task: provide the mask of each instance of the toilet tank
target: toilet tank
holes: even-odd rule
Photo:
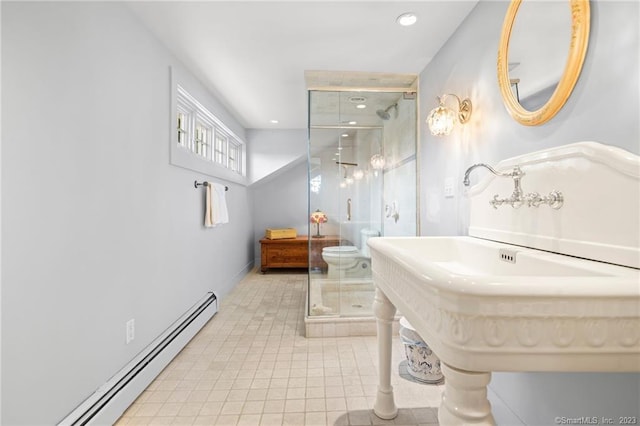
[[[375,237],[379,236],[379,231],[378,231],[371,229],[365,228],[361,230],[361,249],[362,255],[366,257],[370,257],[370,253],[369,248],[367,244],[368,239],[371,237]]]

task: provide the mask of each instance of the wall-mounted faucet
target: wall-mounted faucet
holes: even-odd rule
[[[517,209],[525,203],[530,207],[537,207],[541,204],[547,204],[553,208],[558,209],[562,206],[564,199],[562,193],[554,190],[547,196],[541,196],[536,192],[524,195],[521,186],[521,179],[525,174],[517,164],[511,171],[505,172],[499,172],[488,165],[483,163],[479,163],[473,165],[467,169],[464,175],[463,183],[466,187],[470,185],[469,175],[473,169],[480,167],[485,168],[497,176],[512,177],[514,181],[514,190],[509,198],[501,198],[496,194],[489,203],[494,209],[503,204],[508,204]]]
[[[497,195],[495,195],[493,200],[489,203],[495,208],[504,203],[510,204],[513,208],[517,208],[521,207],[524,201],[521,186],[521,179],[524,174],[519,166],[515,166],[510,172],[498,172],[490,166],[484,163],[479,163],[473,165],[466,170],[464,177],[463,184],[468,187],[470,184],[469,176],[472,170],[479,167],[484,167],[496,176],[512,177],[514,180],[514,190],[510,198],[501,198]]]
[[[512,176],[513,171],[512,173],[506,172],[499,172],[494,169],[490,166],[484,163],[478,163],[469,167],[464,174],[464,178],[463,182],[464,186],[469,186],[470,184],[469,176],[471,171],[479,167],[484,167],[495,175],[498,176]],[[517,166],[516,166],[521,176],[524,175]]]
[[[351,221],[351,210],[352,202],[351,198],[348,198],[347,203],[347,220],[350,221]]]

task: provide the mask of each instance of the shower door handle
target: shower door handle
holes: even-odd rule
[[[350,197],[347,201],[347,220],[350,221],[351,221],[351,208],[352,202]]]

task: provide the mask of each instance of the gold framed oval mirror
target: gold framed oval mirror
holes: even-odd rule
[[[579,77],[587,50],[590,25],[590,8],[588,0],[566,0],[566,2],[543,2],[528,0],[512,0],[504,20],[498,52],[497,69],[499,86],[506,109],[515,120],[524,125],[533,126],[545,123],[557,114],[569,97]],[[519,94],[519,85],[523,83],[513,70],[526,60],[527,68],[531,63],[540,65],[559,55],[551,53],[554,46],[561,50],[560,60],[567,59],[562,68],[562,62],[556,67],[558,75],[554,78],[547,74],[555,74],[544,67],[532,68],[539,71],[528,71],[528,75],[534,75],[537,81],[529,91],[533,91],[539,99],[535,102],[527,104]],[[542,22],[549,25],[551,16],[556,17],[563,14],[555,11],[541,10],[544,6],[549,7],[566,6],[566,23],[554,22],[555,29],[536,24],[532,26],[535,33],[523,23],[530,19],[534,19],[534,15],[545,17]],[[556,30],[567,32],[566,42],[553,38]],[[549,54],[534,54],[536,46],[549,50]],[[518,51],[515,50],[516,31],[519,39],[524,40],[529,46],[518,43]],[[523,1],[527,2],[527,11],[521,7]],[[569,46],[567,56],[563,46]],[[544,43],[545,38],[549,39],[548,43]],[[534,7],[538,9],[532,13]],[[511,55],[510,48],[514,48]]]

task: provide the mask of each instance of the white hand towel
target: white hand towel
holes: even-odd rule
[[[208,228],[216,226],[215,225],[213,212],[215,203],[212,184],[208,182],[205,182],[205,190],[206,196],[205,207],[205,211],[204,226]]]
[[[224,224],[229,222],[229,219],[226,198],[226,190],[224,185],[218,184],[213,184],[213,196],[214,202],[213,209],[213,214],[214,224]]]

